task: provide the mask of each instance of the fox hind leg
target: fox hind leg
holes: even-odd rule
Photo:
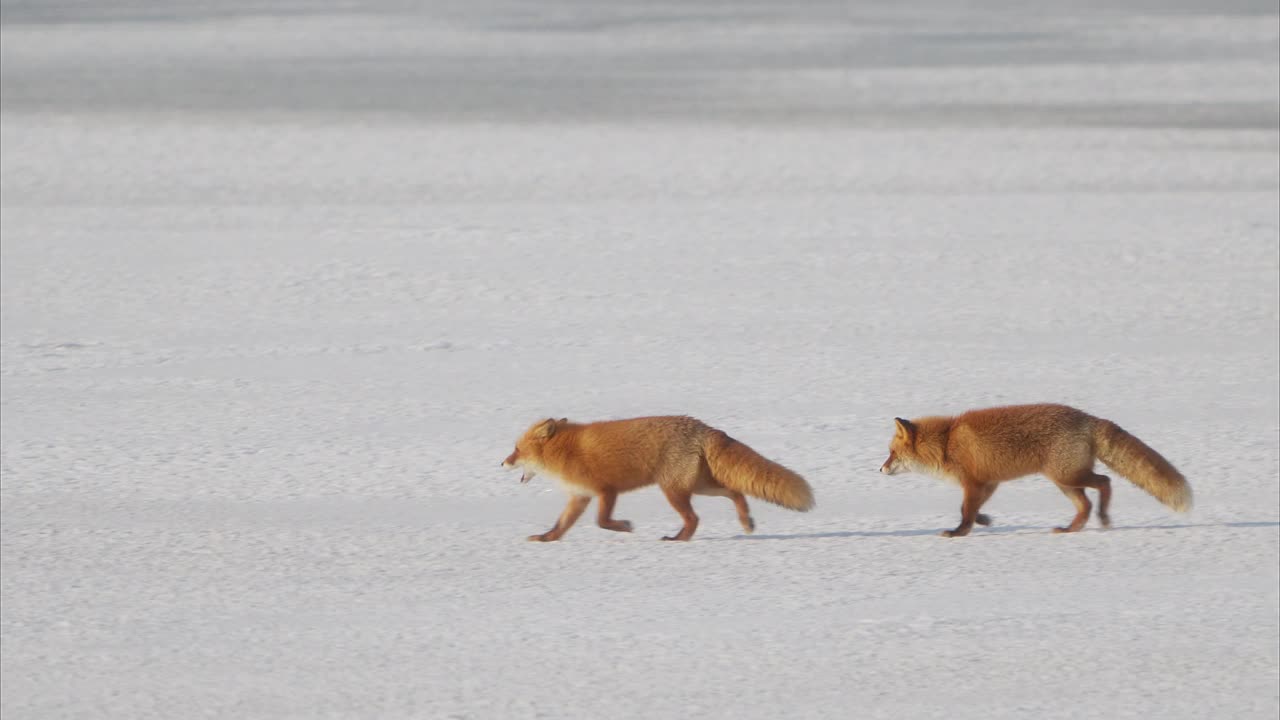
[[[1080,484],[1097,490],[1099,497],[1097,507],[1097,516],[1102,528],[1110,528],[1111,524],[1109,513],[1109,506],[1111,499],[1111,485],[1109,477],[1089,471],[1086,477],[1080,480]]]
[[[1064,527],[1057,527],[1053,528],[1053,533],[1069,533],[1076,532],[1083,528],[1087,522],[1092,509],[1092,505],[1082,487],[1058,484],[1059,489],[1072,501],[1078,511],[1070,524]]]
[[[686,489],[663,486],[662,491],[672,506],[682,518],[684,525],[676,535],[661,538],[667,541],[687,541],[691,539],[697,528],[699,520],[693,509],[691,499],[692,493]]]
[[[750,534],[754,532],[755,528],[755,524],[750,512],[745,496],[741,493],[733,492],[730,496],[734,504],[737,511],[739,521],[745,533]]]
[[[1083,493],[1084,488],[1091,488],[1097,490],[1099,496],[1097,508],[1097,517],[1103,528],[1109,528],[1111,524],[1109,513],[1109,506],[1112,496],[1110,479],[1108,476],[1097,474],[1090,469],[1086,469],[1076,474],[1067,487],[1078,489]],[[1065,493],[1071,498],[1073,494],[1064,489]],[[1065,483],[1059,483],[1060,487]]]
[[[746,498],[742,493],[732,490],[715,481],[706,467],[700,470],[698,478],[693,487],[693,494],[698,495],[726,497],[733,501],[740,523],[745,533],[750,534],[754,532],[755,524],[750,512]]]

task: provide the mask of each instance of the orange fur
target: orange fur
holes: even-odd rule
[[[978,511],[1000,483],[1036,473],[1048,476],[1075,505],[1078,513],[1068,526],[1055,529],[1059,532],[1074,532],[1085,526],[1092,507],[1084,488],[1095,488],[1099,494],[1098,516],[1104,527],[1109,526],[1110,479],[1093,471],[1095,460],[1099,460],[1172,509],[1183,513],[1191,508],[1192,494],[1187,481],[1167,459],[1113,423],[1064,405],[1038,404],[973,410],[954,417],[927,417],[909,421],[896,417],[896,433],[890,444],[890,454],[880,470],[888,475],[913,470],[959,483],[965,493],[960,526],[943,534],[950,537],[966,535],[974,523],[986,525],[991,521]]]
[[[691,495],[718,495],[732,499],[745,532],[755,530],[744,495],[750,495],[793,510],[808,511],[814,504],[812,490],[800,475],[759,455],[749,447],[689,416],[662,416],[579,424],[563,419],[546,419],[534,424],[519,439],[502,466],[524,468],[523,483],[540,473],[556,477],[572,497],[554,528],[529,540],[547,541],[559,539],[579,517],[592,496],[599,498],[598,525],[613,530],[630,531],[630,523],[611,518],[616,495],[656,483],[685,522],[679,534],[665,539],[690,540],[699,521],[691,506]]]

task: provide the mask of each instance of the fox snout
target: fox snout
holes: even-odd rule
[[[527,483],[536,475],[535,471],[530,467],[525,465],[519,456],[518,449],[504,459],[502,466],[505,470],[517,467],[521,467],[523,471],[520,480],[521,483]]]
[[[897,457],[893,454],[890,454],[880,468],[880,473],[888,475],[895,475],[900,469],[900,464]]]
[[[514,451],[504,459],[502,463],[502,468],[509,469],[515,467],[518,459],[518,451]]]

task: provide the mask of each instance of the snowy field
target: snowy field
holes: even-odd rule
[[[1280,712],[1280,22],[1274,2],[997,2],[823,3],[470,2],[422,9],[410,3],[4,0],[0,282],[2,704],[4,720],[188,718],[1270,718]],[[986,507],[997,523],[960,540],[935,535],[958,522],[960,492],[925,476],[880,476],[893,419],[1023,401],[1064,401],[1120,423],[1181,467],[1197,495],[1194,512],[1178,516],[1117,478],[1113,530],[1049,535],[1074,509],[1044,478],[1006,484]],[[725,499],[695,498],[703,524],[690,544],[659,543],[680,524],[655,487],[621,498],[617,515],[637,525],[630,536],[600,530],[588,514],[560,543],[526,544],[525,535],[549,529],[564,500],[560,489],[498,468],[520,431],[548,414],[588,420],[663,413],[691,413],[807,476],[819,502],[807,515],[752,502],[759,530],[744,537]]]

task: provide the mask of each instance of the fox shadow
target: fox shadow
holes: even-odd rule
[[[707,539],[717,541],[751,541],[774,540],[825,539],[868,537],[907,537],[938,536],[941,531],[948,528],[931,528],[870,531],[837,531],[789,534],[766,534],[740,535]],[[1201,528],[1280,528],[1280,521],[1240,521],[1242,522],[1170,524],[1137,526],[1114,526],[1108,530],[1098,527],[1086,528],[1080,532],[1112,532]],[[1052,534],[1053,526],[1023,525],[994,526],[975,528],[966,539],[1015,534]]]
[[[1109,531],[1122,531],[1168,529],[1207,528],[1280,528],[1280,521],[1238,521],[1237,522],[1207,523],[1165,524],[1159,525],[1114,527]]]

